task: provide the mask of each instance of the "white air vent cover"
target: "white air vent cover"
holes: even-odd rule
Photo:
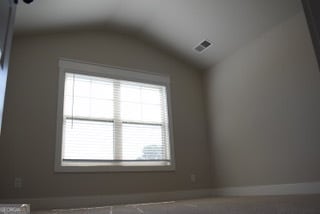
[[[212,43],[210,41],[206,40],[202,41],[199,45],[194,48],[197,52],[201,53],[202,52],[210,46],[211,46]]]

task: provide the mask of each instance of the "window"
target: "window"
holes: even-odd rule
[[[67,60],[60,60],[60,69],[57,136],[56,171],[138,171],[161,170],[174,170],[173,148],[168,97],[169,93],[169,78],[163,76],[97,65],[81,63]]]

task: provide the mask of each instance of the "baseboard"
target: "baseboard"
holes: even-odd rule
[[[269,185],[251,186],[237,187],[233,187],[221,188],[213,189],[212,194],[212,196],[255,196],[278,195],[287,195],[310,194],[320,194],[320,182],[311,182],[309,183],[299,183],[285,184]]]
[[[71,208],[90,207],[99,206],[103,206],[119,204],[124,204],[147,203],[154,202],[171,201],[189,199],[207,197],[211,197],[212,193],[212,189],[197,189],[195,190],[165,192],[146,193],[132,194],[106,195],[85,196],[65,197],[32,198],[18,199],[12,199],[0,200],[0,204],[3,203],[25,203],[31,205],[31,210],[39,210],[54,209]]]

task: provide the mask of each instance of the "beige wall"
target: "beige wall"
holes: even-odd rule
[[[217,65],[207,73],[208,83],[209,108],[211,123],[210,130],[211,136],[213,180],[215,187],[260,185],[320,181],[320,93],[320,76],[307,27],[304,14],[301,12],[288,20],[280,24],[236,52]]]
[[[202,91],[202,78],[200,72],[180,62],[166,53],[124,34],[111,33],[94,31],[31,36],[22,36],[14,38],[7,92],[6,107],[2,134],[0,138],[0,164],[1,168],[0,185],[0,198],[21,197],[75,196],[88,195],[151,192],[182,190],[211,187],[209,151],[206,136],[204,106]],[[56,122],[58,75],[58,57],[63,57],[110,65],[141,69],[146,71],[169,74],[171,79],[173,122],[176,164],[176,172],[104,173],[54,173],[54,155],[56,139]],[[21,177],[23,181],[23,189],[13,189],[14,177]],[[192,184],[189,177],[192,173],[196,174],[197,182]]]
[[[89,31],[22,36],[14,38],[7,92],[3,129],[0,138],[0,198],[67,196],[74,196],[171,191],[215,187],[274,184],[319,181],[320,177],[319,165],[320,137],[320,76],[304,16],[302,12],[275,27],[222,61],[206,73],[208,104],[209,117],[205,114],[202,73],[183,63],[166,52],[130,36],[125,34],[96,31]],[[62,57],[167,74],[171,75],[173,121],[175,150],[177,168],[175,172],[105,173],[54,173],[54,154],[56,139],[56,117],[58,77],[58,57]],[[14,177],[21,177],[23,181],[23,189],[14,189]],[[209,130],[211,151],[207,142],[206,133],[206,121],[209,118],[210,122]],[[191,184],[189,176],[194,173],[198,181]],[[210,163],[210,151],[212,158]]]

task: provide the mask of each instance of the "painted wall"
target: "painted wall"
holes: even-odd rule
[[[97,195],[154,192],[207,188],[211,186],[210,162],[208,145],[206,137],[204,103],[202,92],[202,76],[200,72],[181,62],[165,52],[126,34],[94,31],[21,36],[14,38],[6,101],[6,109],[2,134],[0,138],[0,164],[1,168],[0,185],[0,198],[68,196]],[[56,120],[58,81],[58,57],[62,57],[116,66],[126,67],[171,75],[173,123],[176,164],[176,172],[102,173],[54,173],[54,155],[56,139]],[[22,177],[23,186],[20,190],[14,188],[14,177]],[[196,173],[196,183],[191,183],[189,176]]]
[[[207,90],[209,103],[211,143],[213,180],[215,187],[245,186],[320,181],[320,142],[320,75],[307,26],[304,14],[301,12],[275,27],[233,54],[218,64],[207,73]]]

